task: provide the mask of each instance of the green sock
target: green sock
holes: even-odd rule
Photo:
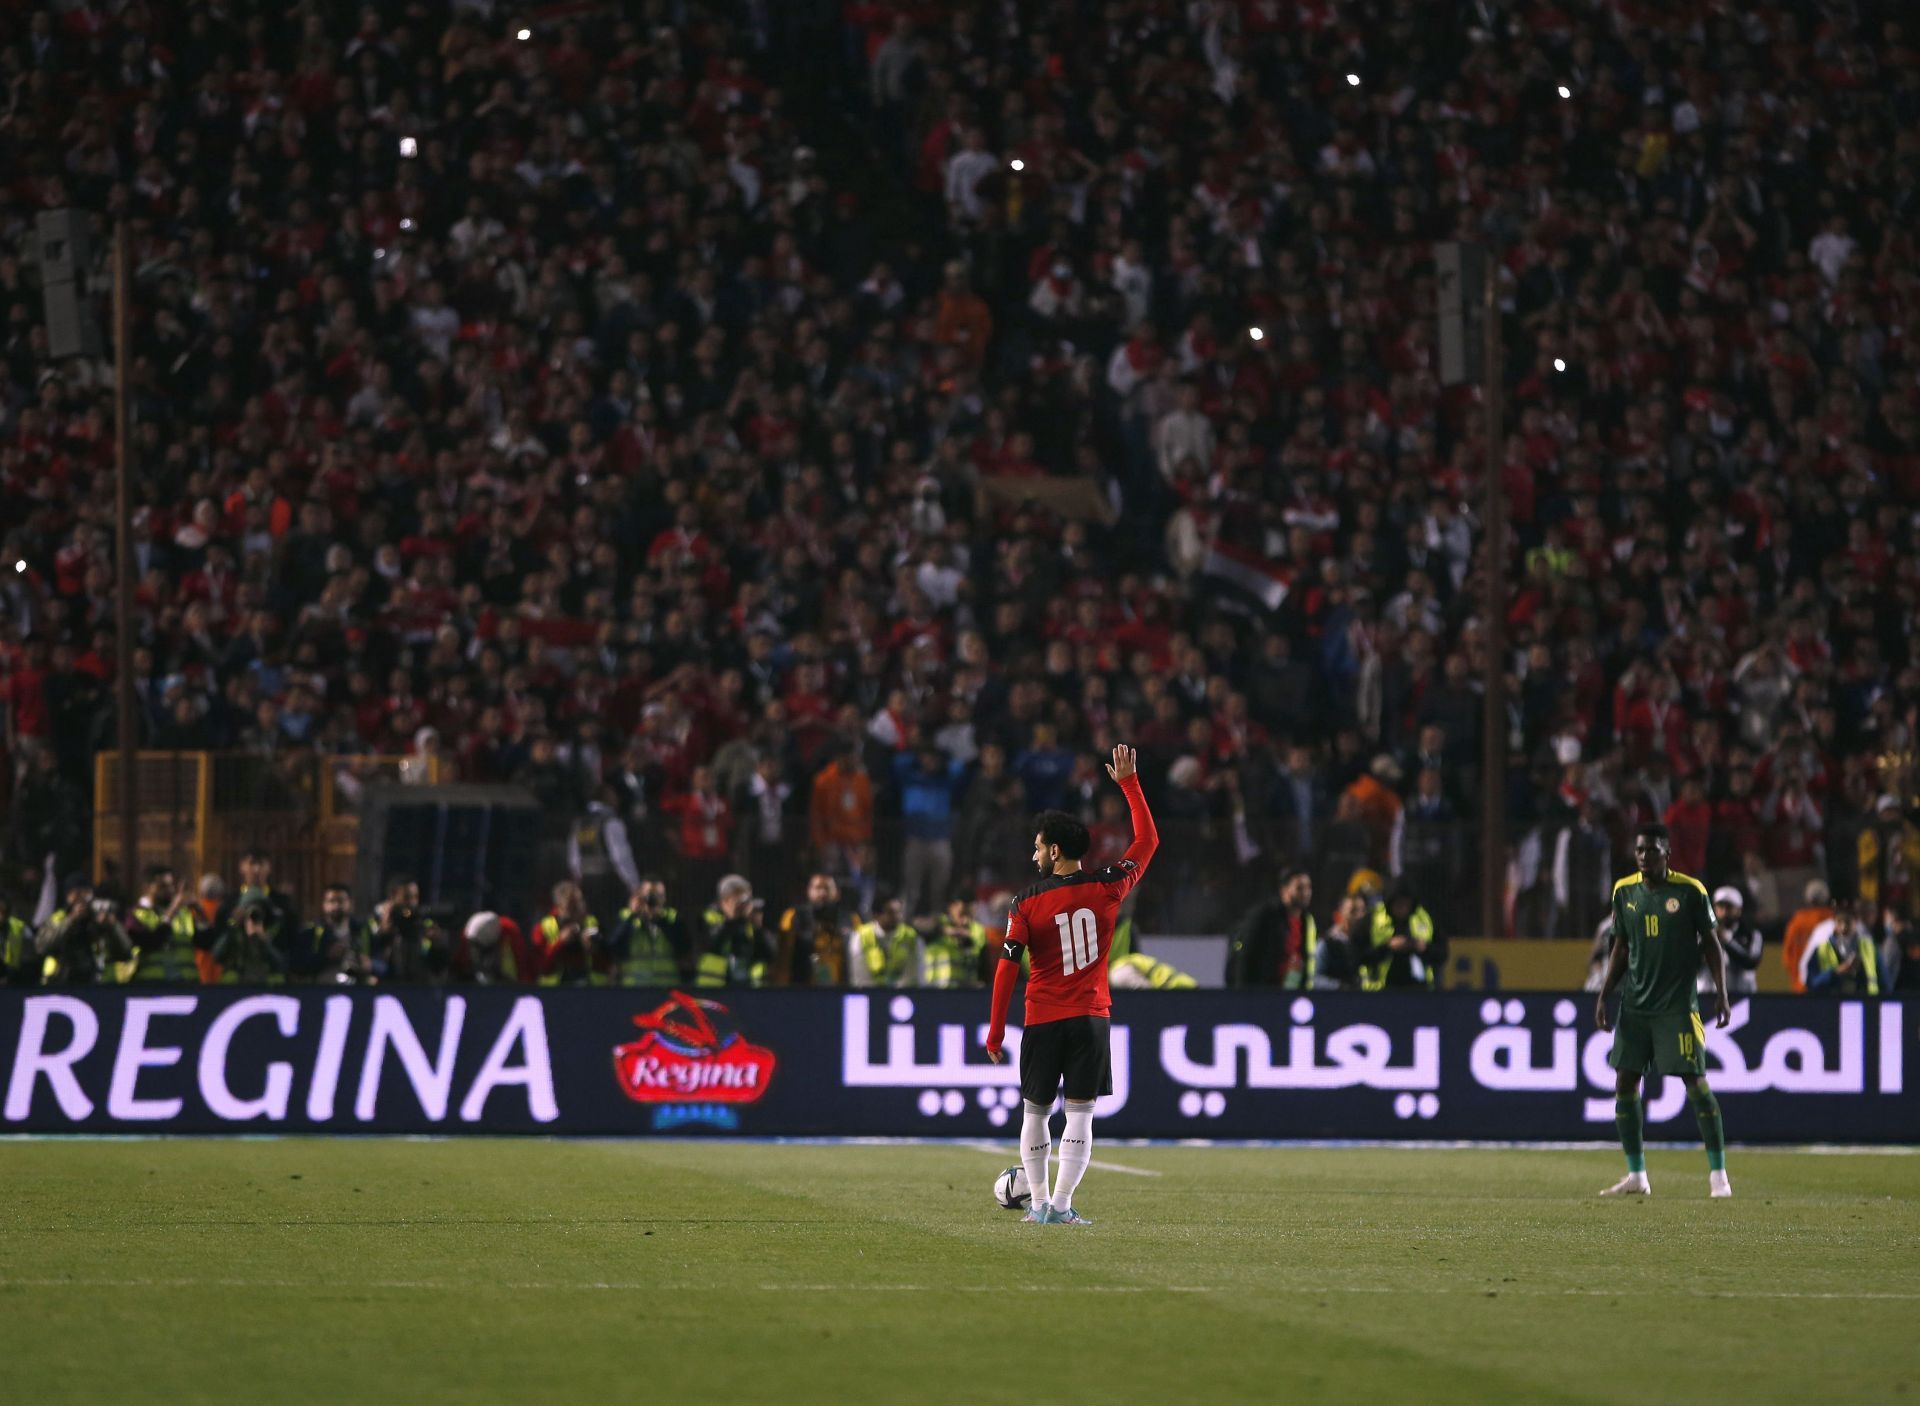
[[[1715,1095],[1703,1081],[1696,1084],[1692,1100],[1695,1114],[1706,1150],[1710,1171],[1725,1171],[1725,1142],[1721,1111]]]
[[[1641,1100],[1638,1096],[1616,1097],[1616,1121],[1629,1173],[1644,1173],[1646,1169],[1642,1139],[1643,1117]]]

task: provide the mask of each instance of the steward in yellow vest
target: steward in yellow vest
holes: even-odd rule
[[[751,885],[742,875],[727,875],[719,883],[715,902],[703,915],[700,952],[695,965],[696,985],[701,988],[765,985],[770,947],[760,921],[762,906],[753,896]]]
[[[1134,953],[1110,964],[1109,981],[1112,988],[1136,990],[1148,989],[1163,990],[1197,989],[1196,979],[1168,964],[1141,953]]]
[[[113,984],[118,966],[132,960],[133,949],[110,898],[97,898],[90,882],[76,877],[67,881],[67,903],[52,913],[35,938],[34,950],[41,960],[41,974],[45,985]]]
[[[691,973],[690,945],[678,910],[667,904],[664,881],[644,876],[630,896],[629,905],[621,909],[606,948],[619,985],[666,989],[686,982]]]
[[[35,952],[31,929],[25,921],[13,915],[10,901],[0,896],[0,986],[37,986],[41,978],[41,962]]]
[[[210,934],[202,923],[198,907],[179,887],[176,872],[166,865],[148,868],[146,891],[131,914],[128,927],[135,951],[131,961],[122,965],[121,981],[199,984],[200,974],[197,953],[211,948]]]
[[[924,943],[921,966],[921,984],[930,987],[976,986],[980,954],[991,939],[990,929],[972,917],[970,907],[963,898],[950,901],[936,928]]]
[[[566,879],[553,887],[553,907],[535,928],[535,945],[542,959],[541,985],[582,984],[609,985],[610,962],[604,948],[597,918],[588,910],[580,884]]]
[[[905,921],[903,901],[894,897],[885,902],[875,918],[856,927],[850,942],[849,966],[853,985],[860,987],[899,987],[913,985],[919,973],[920,934]]]
[[[1362,990],[1405,989],[1435,989],[1440,965],[1446,960],[1447,941],[1438,935],[1431,916],[1406,889],[1396,889],[1373,912],[1370,929],[1371,947],[1360,960]]]
[[[1817,942],[1811,947],[1806,964],[1808,993],[1853,997],[1879,997],[1881,988],[1876,947],[1871,931],[1865,928],[1853,911],[1843,908],[1831,922],[1832,930],[1825,940]]]

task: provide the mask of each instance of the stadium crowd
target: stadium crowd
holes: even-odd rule
[[[1034,809],[1078,808],[1106,844],[1123,825],[1094,760],[1117,737],[1136,742],[1166,842],[1140,918],[1162,931],[1221,931],[1271,896],[1280,869],[1311,871],[1331,931],[1349,894],[1408,888],[1443,932],[1470,923],[1483,660],[1474,504],[1485,436],[1475,393],[1436,384],[1431,248],[1441,238],[1494,241],[1508,332],[1509,639],[1513,931],[1588,937],[1637,821],[1665,818],[1678,869],[1741,890],[1751,917],[1776,929],[1817,881],[1900,942],[1920,907],[1913,776],[1920,289],[1913,228],[1920,157],[1920,52],[1900,4],[1250,0],[560,5],[513,16],[487,0],[366,6],[74,2],[0,17],[0,303],[0,660],[10,793],[6,880],[20,900],[88,861],[92,754],[112,737],[112,414],[104,365],[50,359],[30,236],[35,212],[74,206],[128,221],[135,257],[136,686],[143,747],[275,755],[429,754],[459,779],[527,784],[557,820],[616,819],[696,909],[738,868],[783,912],[815,864],[873,914],[882,884],[920,918],[1016,874]]]

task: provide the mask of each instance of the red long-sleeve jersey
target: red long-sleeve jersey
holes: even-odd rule
[[[1049,876],[1018,896],[1010,910],[1003,952],[993,988],[989,1044],[999,1047],[1013,988],[1020,970],[1020,948],[1028,948],[1030,967],[1025,1004],[1026,1025],[1083,1015],[1108,1016],[1111,1008],[1108,967],[1118,909],[1133,887],[1139,882],[1158,847],[1158,833],[1136,775],[1120,782],[1130,810],[1133,838],[1121,860],[1104,868]]]

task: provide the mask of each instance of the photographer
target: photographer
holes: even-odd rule
[[[270,941],[278,946],[291,936],[300,924],[298,910],[290,895],[272,885],[272,861],[263,849],[250,849],[242,855],[239,865],[241,884],[220,906],[213,921],[214,945],[217,952],[220,938],[236,928],[240,911],[249,904],[262,907],[262,916]]]
[[[1844,902],[1836,907],[1835,915],[1815,928],[1802,959],[1801,974],[1807,993],[1845,997],[1877,997],[1880,993],[1878,958],[1874,942],[1853,904]]]
[[[753,896],[750,882],[740,875],[727,875],[717,885],[716,902],[703,913],[703,943],[696,965],[696,984],[701,987],[764,985],[771,951],[760,919],[764,904]]]
[[[197,907],[171,867],[158,865],[148,868],[146,889],[128,918],[128,934],[137,952],[128,980],[139,982],[200,983],[197,954],[210,946],[211,940]]]
[[[849,942],[848,967],[850,985],[857,987],[902,987],[916,984],[921,970],[921,940],[918,931],[906,921],[905,905],[902,897],[890,896],[883,900],[874,919],[855,927]]]
[[[535,928],[535,941],[541,963],[540,985],[579,984],[607,984],[608,959],[597,918],[589,911],[580,884],[564,879],[552,889],[553,907]]]
[[[41,961],[36,951],[32,931],[27,923],[14,915],[10,899],[0,894],[0,986],[38,986],[41,979]]]
[[[472,914],[448,949],[449,978],[455,983],[481,985],[527,985],[537,969],[537,957],[530,951],[519,924],[513,919],[488,911]]]
[[[691,980],[691,946],[678,910],[668,905],[664,882],[656,876],[645,876],[633,890],[628,906],[622,909],[607,949],[619,985],[650,987],[668,987]]]
[[[222,969],[221,981],[226,984],[284,984],[287,964],[274,939],[274,910],[264,902],[242,904],[234,917],[214,943],[213,954]]]
[[[387,900],[376,906],[374,927],[369,942],[371,972],[390,984],[423,984],[437,980],[445,968],[445,947],[434,924],[420,912],[419,886],[410,876],[400,875],[390,880]]]
[[[777,955],[772,974],[773,984],[838,986],[845,981],[847,941],[857,919],[850,902],[842,898],[837,880],[830,873],[818,872],[809,877],[805,902],[788,909],[780,918]]]
[[[66,882],[66,903],[51,915],[34,942],[34,950],[41,960],[46,985],[80,985],[109,984],[115,981],[115,965],[132,961],[134,946],[120,924],[118,906],[109,895],[96,896],[91,884],[77,875]]]
[[[359,926],[354,920],[351,893],[345,884],[331,884],[324,890],[320,921],[300,929],[286,948],[287,970],[290,979],[330,984],[377,983],[370,957],[361,944]]]

